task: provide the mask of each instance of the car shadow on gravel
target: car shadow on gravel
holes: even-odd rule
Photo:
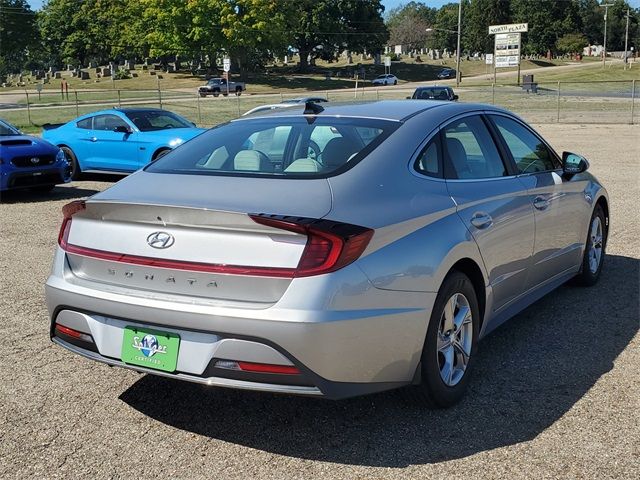
[[[614,360],[624,350],[638,330],[639,259],[608,254],[600,282],[592,288],[564,286],[534,304],[481,342],[475,370],[467,396],[459,405],[447,410],[428,410],[413,400],[407,389],[335,402],[315,399],[213,388],[146,375],[121,394],[121,400],[151,418],[177,428],[215,439],[290,457],[346,464],[385,467],[403,467],[414,464],[434,463],[468,456],[480,452],[531,440],[563,416],[604,374],[612,369]]]
[[[83,174],[80,182],[73,182],[56,186],[51,191],[45,192],[39,192],[36,190],[24,189],[7,191],[0,194],[0,203],[6,204],[47,202],[59,200],[70,200],[82,198],[90,196],[105,189],[84,188],[84,182],[88,181],[95,182],[101,182],[112,184],[125,177],[121,175],[99,174]]]

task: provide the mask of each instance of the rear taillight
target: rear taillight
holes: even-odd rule
[[[69,233],[71,225],[72,216],[77,213],[86,209],[86,205],[84,200],[77,200],[69,203],[63,206],[62,210],[63,216],[63,221],[60,230],[58,238],[58,242],[60,246],[64,249],[66,249]]]
[[[300,234],[308,238],[297,267],[270,267],[222,264],[213,264],[133,255],[106,251],[70,244],[68,240],[73,216],[86,209],[85,201],[75,201],[63,206],[64,219],[60,231],[58,241],[60,247],[68,253],[102,260],[150,267],[167,268],[208,273],[286,278],[305,277],[333,272],[350,264],[362,255],[373,235],[373,230],[359,226],[326,220],[268,215],[250,215],[254,222],[267,226]]]
[[[365,250],[373,235],[373,230],[359,226],[326,220],[317,220],[302,218],[265,215],[249,215],[257,223],[279,229],[307,235],[307,243],[297,266],[293,273],[293,277],[303,277],[329,273],[344,267],[355,261]]]

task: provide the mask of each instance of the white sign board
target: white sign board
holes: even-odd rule
[[[225,72],[229,72],[230,70],[230,59],[228,58],[224,58],[223,63],[223,69]]]
[[[485,54],[485,64],[490,65],[492,65],[493,64],[494,56],[492,53],[487,53],[489,54]]]
[[[493,25],[489,26],[489,34],[491,35],[495,34],[508,33],[517,33],[528,32],[528,23],[521,23],[517,24]]]
[[[504,33],[504,34],[495,34],[495,68],[518,66],[520,62],[520,51],[521,33]]]
[[[391,57],[389,56],[385,56],[384,59],[384,64],[386,67],[390,67],[391,65]]]

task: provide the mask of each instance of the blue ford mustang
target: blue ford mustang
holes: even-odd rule
[[[12,125],[0,119],[0,191],[23,188],[30,188],[41,191],[49,191],[57,184],[64,183],[70,181],[70,168],[63,153],[59,148],[40,138],[24,135]]]
[[[174,113],[161,109],[139,108],[117,108],[95,112],[82,116],[63,125],[46,125],[42,137],[61,148],[71,165],[73,179],[78,179],[82,171],[134,172],[177,146],[201,133],[204,129],[196,128],[193,123]]]

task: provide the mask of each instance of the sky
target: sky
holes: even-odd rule
[[[398,6],[400,4],[406,4],[411,0],[381,0],[387,11]],[[432,7],[438,8],[444,4],[451,3],[455,2],[455,0],[424,0],[420,3],[424,3]],[[42,5],[44,0],[28,0],[31,6],[34,10],[40,9]],[[640,0],[629,0],[630,7],[636,8],[640,7]]]

